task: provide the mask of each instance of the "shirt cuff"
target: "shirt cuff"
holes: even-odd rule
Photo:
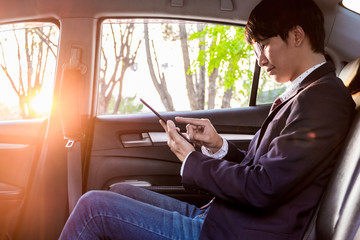
[[[215,153],[214,153],[209,149],[203,146],[201,148],[202,153],[210,157],[214,158],[221,159],[226,156],[226,155],[228,152],[228,143],[226,139],[222,137],[223,141],[223,144],[221,148]]]
[[[226,156],[226,155],[228,152],[228,143],[226,139],[222,137],[223,141],[223,145],[222,146],[216,153],[212,153],[212,151],[207,148],[203,146],[202,145],[201,150],[203,154],[213,158],[221,159]],[[181,166],[180,173],[181,177],[183,174],[183,172],[185,164],[189,156],[192,152],[190,152],[186,157],[183,162]]]

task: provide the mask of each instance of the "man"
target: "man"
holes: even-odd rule
[[[183,163],[181,171],[183,184],[187,188],[199,189],[214,195],[215,199],[211,205],[203,209],[141,189],[129,186],[118,185],[110,192],[91,192],[82,197],[67,223],[61,237],[63,239],[109,238],[114,239],[293,239],[300,239],[327,183],[342,142],[348,129],[355,106],[347,90],[339,79],[335,76],[333,67],[324,61],[324,33],[322,13],[312,0],[263,0],[252,12],[246,27],[247,41],[254,46],[259,65],[264,68],[280,83],[291,82],[290,86],[275,102],[266,120],[251,142],[248,151],[239,150],[232,144],[219,136],[209,121],[204,119],[175,118],[179,122],[187,124],[187,133],[191,142],[202,147],[202,153],[195,151],[195,147],[186,141],[177,133],[174,121],[160,122],[167,133],[169,147]]]

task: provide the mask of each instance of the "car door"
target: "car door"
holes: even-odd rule
[[[44,137],[47,124],[46,120],[35,120],[31,121],[19,121],[14,123],[6,122],[1,122],[0,125],[0,205],[0,233],[4,236],[11,235],[14,230],[15,225],[20,213],[26,197],[28,193],[29,184],[32,177],[32,170],[38,159]]]
[[[220,134],[237,145],[241,149],[246,150],[253,136],[260,127],[269,110],[270,104],[255,106],[257,102],[270,103],[280,89],[265,88],[267,77],[262,75],[252,55],[246,56],[247,62],[246,68],[251,70],[244,70],[238,85],[234,84],[239,89],[233,91],[232,103],[223,108],[224,102],[218,102],[216,106],[209,110],[209,101],[203,100],[205,106],[197,110],[192,107],[189,95],[189,87],[185,87],[191,66],[187,65],[184,55],[188,50],[189,58],[196,59],[200,51],[191,52],[193,42],[188,40],[205,41],[196,37],[199,32],[208,29],[231,32],[243,31],[237,34],[242,34],[244,29],[220,25],[197,23],[185,23],[181,21],[149,19],[145,23],[138,19],[136,21],[111,19],[103,22],[102,53],[100,62],[97,110],[98,113],[93,122],[85,168],[85,191],[94,190],[109,190],[113,184],[130,184],[142,187],[199,205],[207,201],[209,196],[195,192],[186,192],[182,186],[180,173],[181,163],[171,151],[167,145],[167,139],[157,117],[141,104],[138,98],[143,98],[156,109],[160,111],[163,118],[173,120],[177,116],[209,119]],[[121,59],[116,57],[116,43],[111,39],[124,39],[124,36],[108,37],[117,30],[124,33],[124,29],[131,29],[134,34],[132,38],[135,46],[126,46],[134,51],[129,53],[128,62],[117,64],[113,69],[119,66],[128,66],[123,82],[118,81],[122,89],[122,101],[128,106],[114,112],[115,105],[108,104],[110,109],[104,110],[105,101],[104,90],[116,74],[112,71],[109,63],[111,56],[104,48],[114,49],[114,59]],[[221,77],[227,77],[224,69],[219,69],[218,81],[214,81],[214,88],[218,88],[218,93],[224,100],[227,90],[221,82]],[[165,29],[172,34],[173,38],[170,43],[166,41],[164,35],[161,39],[158,34],[169,34],[161,33],[161,29]],[[165,91],[155,90],[157,84],[167,85],[168,96]],[[169,112],[168,101],[163,99],[171,99],[177,107]],[[187,40],[188,49],[184,52],[184,35]],[[137,40],[136,35],[137,30],[140,36],[144,36],[143,40]],[[113,103],[118,97],[117,92],[113,91]],[[185,125],[178,124],[181,130],[185,132]],[[259,84],[263,90],[257,95]],[[126,109],[130,109],[131,114],[126,114]],[[175,85],[171,93],[171,84]],[[263,81],[258,81],[261,74]],[[244,51],[248,51],[246,44]],[[111,31],[105,29],[111,27]],[[210,92],[207,88],[204,92]]]
[[[181,163],[171,151],[167,145],[167,139],[158,121],[157,117],[150,114],[140,114],[129,117],[120,116],[112,117],[97,117],[94,126],[94,132],[88,172],[86,191],[97,189],[107,190],[114,184],[125,183],[140,186],[172,196],[196,204],[202,204],[206,196],[200,196],[195,193],[186,193],[181,186],[181,182],[180,171]],[[208,118],[212,122],[219,133],[236,144],[240,149],[246,149],[252,137],[261,124],[262,120],[268,109],[265,107],[259,107],[215,112],[215,111],[164,114],[164,118],[173,120],[175,116],[191,117],[196,118]],[[184,132],[184,126],[179,126]]]
[[[0,44],[1,48],[0,73],[1,77],[0,86],[1,91],[0,104],[0,228],[0,239],[6,239],[11,238],[19,221],[23,215],[29,199],[34,182],[39,161],[48,127],[48,117],[51,107],[56,57],[56,46],[49,47],[41,36],[47,36],[49,41],[57,44],[58,29],[55,24],[44,22],[19,22],[15,24],[0,24]],[[27,43],[26,39],[33,39]]]

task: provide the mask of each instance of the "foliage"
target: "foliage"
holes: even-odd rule
[[[222,85],[227,89],[235,87],[235,81],[242,79],[252,79],[252,71],[249,69],[250,65],[250,57],[253,55],[251,46],[245,43],[244,28],[222,25],[207,25],[203,31],[194,33],[188,38],[191,40],[199,38],[203,38],[207,39],[202,44],[206,46],[204,50],[200,50],[197,58],[189,72],[196,71],[198,65],[202,66],[207,65],[207,73],[209,77],[215,68],[219,68],[221,75]],[[244,82],[245,89],[249,90],[249,82]]]
[[[136,95],[132,97],[122,97],[121,100],[118,112],[115,114],[129,114],[141,112],[143,106],[140,102],[139,104],[137,99],[136,99]],[[108,111],[109,113],[114,114],[113,111],[113,110],[115,106],[115,99],[113,96],[109,104]]]
[[[271,80],[269,75],[266,71],[262,70],[258,88],[257,100],[257,104],[268,104],[273,102],[279,95],[285,91],[286,87],[282,84],[275,81]]]

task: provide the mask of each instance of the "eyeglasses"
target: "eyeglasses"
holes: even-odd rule
[[[257,60],[259,60],[264,49],[265,45],[266,44],[261,44],[269,38],[267,38],[260,41],[254,43],[256,44],[253,45],[256,57],[257,57]]]
[[[262,45],[258,42],[256,42],[253,46],[254,50],[257,60],[259,60],[263,50],[264,46]]]

